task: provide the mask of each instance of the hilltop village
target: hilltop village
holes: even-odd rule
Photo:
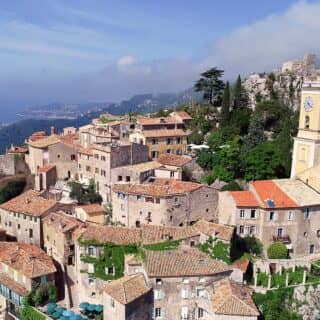
[[[215,320],[238,319],[255,320],[264,311],[263,297],[274,291],[291,288],[295,292],[286,300],[299,301],[299,290],[307,285],[319,283],[320,236],[320,120],[320,82],[311,81],[301,84],[301,100],[298,133],[294,140],[291,178],[250,181],[241,191],[224,191],[222,181],[216,180],[210,184],[199,183],[195,177],[200,168],[196,160],[198,150],[208,148],[204,145],[187,144],[190,135],[189,124],[194,118],[185,111],[174,111],[162,116],[129,115],[116,117],[106,113],[81,128],[67,127],[61,133],[52,128],[49,135],[42,131],[33,133],[23,146],[11,146],[0,159],[0,169],[5,176],[17,176],[26,170],[32,178],[23,191],[0,205],[0,302],[2,319],[106,319],[119,320],[148,319]],[[294,312],[315,313],[313,309],[301,311],[297,301]]]

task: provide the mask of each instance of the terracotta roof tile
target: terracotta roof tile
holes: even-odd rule
[[[42,192],[37,192],[33,190],[28,190],[20,195],[0,205],[0,208],[4,210],[23,214],[38,217],[45,213],[49,210],[54,208],[56,206],[57,202],[53,200],[48,200],[42,197],[41,196]]]
[[[48,255],[37,246],[26,243],[18,242],[0,242],[0,262],[9,266],[13,269],[16,270],[24,275],[29,278],[34,278],[54,273],[57,271],[52,260]]]
[[[242,271],[244,273],[246,272],[250,263],[250,260],[246,258],[241,258],[237,260],[232,264],[233,267],[238,269]]]
[[[236,203],[236,206],[241,207],[259,207],[260,205],[253,192],[249,191],[233,191],[229,193],[232,195],[230,196],[232,196]]]
[[[148,138],[167,137],[182,137],[189,136],[191,132],[187,130],[179,129],[159,129],[157,130],[145,130],[141,132],[144,137]]]
[[[171,154],[164,153],[166,154],[161,154],[157,159],[158,162],[164,165],[174,166],[181,167],[185,165],[190,162],[191,162],[192,158],[188,156],[183,156]]]
[[[295,208],[300,206],[293,200],[284,192],[282,191],[274,181],[270,180],[262,180],[258,181],[254,181],[251,183],[260,199],[261,206],[264,208]]]
[[[215,314],[225,315],[240,316],[259,316],[259,312],[253,301],[252,296],[252,291],[248,288],[242,285],[237,284],[229,279],[223,279],[217,283],[214,287],[214,292],[212,298],[212,304]]]
[[[192,192],[204,186],[204,185],[200,184],[172,179],[168,179],[156,178],[153,183],[137,184],[117,184],[113,185],[113,192],[118,192],[128,194],[135,194],[149,196],[164,197],[172,195],[184,194],[187,193]]]
[[[78,153],[84,154],[86,155],[93,156],[93,149],[91,148],[86,148],[81,146],[77,146],[77,149]]]
[[[194,224],[194,227],[200,232],[208,236],[216,237],[217,238],[226,241],[231,241],[234,232],[234,228],[232,227],[220,224],[217,224],[203,220],[200,220]]]
[[[13,279],[8,276],[8,275],[4,273],[0,273],[0,283],[12,290],[14,292],[24,297],[25,296],[28,294],[28,290],[21,284],[17,282]]]
[[[38,171],[38,173],[46,173],[50,171],[56,167],[57,166],[53,165],[47,164],[48,165],[44,165],[44,166],[39,168]]]
[[[145,251],[146,259],[145,265],[148,277],[171,277],[194,276],[199,276],[214,275],[212,274],[227,272],[231,270],[224,262],[212,259],[202,252],[195,248],[181,249],[183,248],[170,251],[151,251],[147,250]]]
[[[60,141],[57,135],[53,134],[55,135],[45,136],[40,139],[32,140],[28,142],[29,146],[37,148],[46,148],[49,146],[60,142]]]
[[[57,232],[61,232],[64,233],[77,228],[81,226],[83,222],[81,222],[75,218],[62,212],[52,212],[43,219],[43,224],[45,224],[54,227]]]
[[[155,118],[147,117],[138,117],[137,119],[137,123],[143,125],[143,126],[147,125],[151,125],[168,124],[173,124],[180,123],[180,121],[176,119],[177,118],[170,116],[166,116],[168,117],[153,117]]]
[[[178,115],[182,120],[192,120],[192,118],[187,112],[183,111],[177,111],[172,113],[174,117],[174,114]]]
[[[146,281],[142,273],[137,275],[126,276],[117,280],[113,281],[105,286],[105,292],[109,295],[114,299],[124,305],[129,303],[146,294],[151,290],[147,285]]]
[[[96,203],[92,203],[94,204],[89,204],[78,206],[79,207],[83,209],[86,213],[90,215],[91,214],[103,212],[105,212],[101,205]]]

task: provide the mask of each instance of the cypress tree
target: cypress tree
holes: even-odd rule
[[[223,95],[221,113],[221,125],[226,125],[228,122],[230,114],[230,86],[228,81],[227,81],[225,86]]]

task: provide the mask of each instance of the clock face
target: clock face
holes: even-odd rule
[[[304,107],[305,111],[309,112],[310,111],[312,110],[313,106],[313,101],[311,97],[307,97],[304,102]]]

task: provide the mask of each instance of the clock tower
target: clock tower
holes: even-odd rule
[[[291,175],[292,178],[303,171],[320,163],[320,82],[305,82],[301,90],[301,101],[298,134],[294,141]]]

